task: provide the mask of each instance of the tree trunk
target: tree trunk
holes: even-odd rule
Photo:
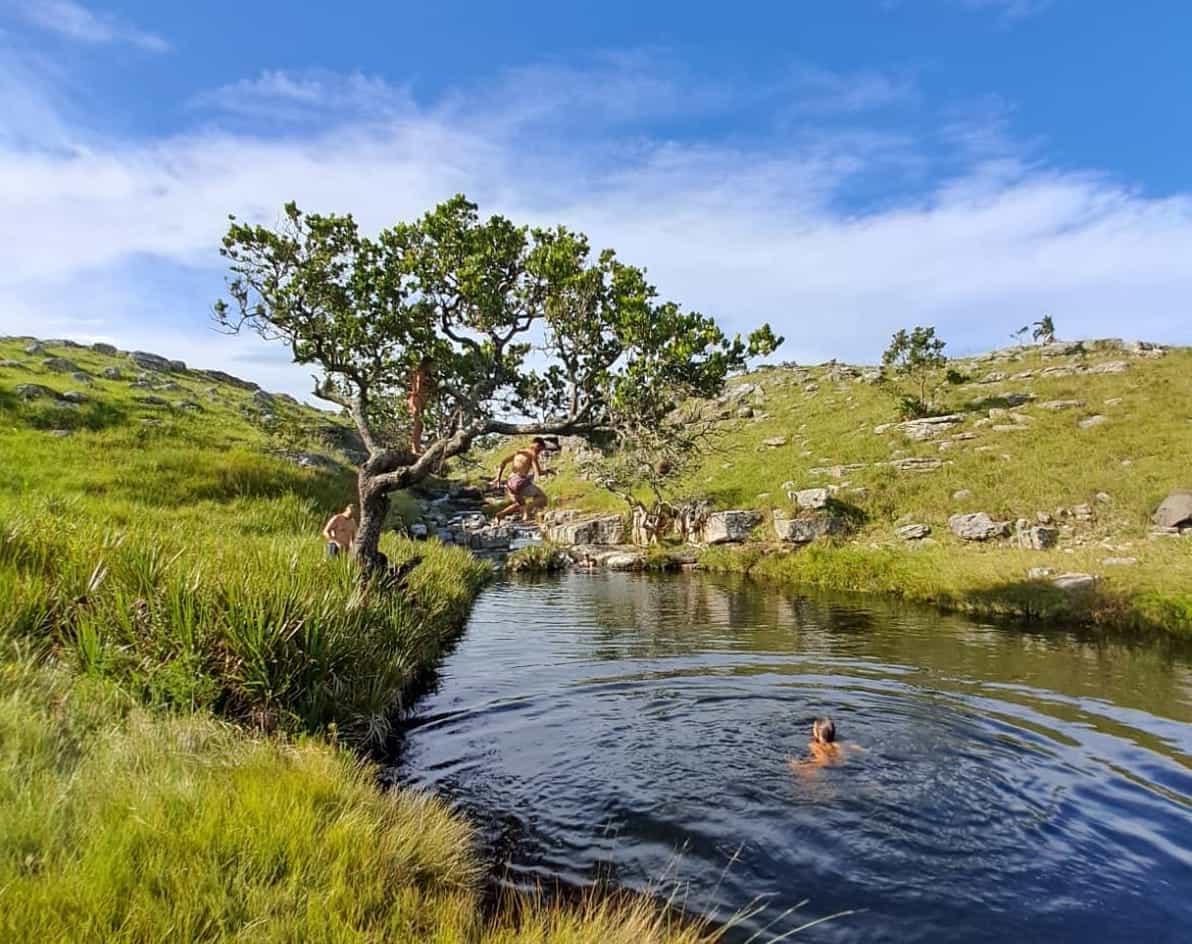
[[[355,557],[360,565],[363,576],[367,578],[379,569],[383,569],[387,562],[379,547],[379,543],[390,506],[389,496],[386,490],[376,487],[375,483],[362,471],[359,478],[359,487],[360,521],[355,544]]]

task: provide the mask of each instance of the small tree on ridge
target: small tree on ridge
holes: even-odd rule
[[[892,370],[894,374],[909,383],[913,393],[908,394],[900,389],[903,413],[912,416],[921,416],[929,414],[934,404],[934,394],[938,387],[933,388],[929,397],[928,386],[937,373],[947,365],[947,358],[942,352],[947,343],[936,337],[934,327],[915,327],[909,332],[902,328],[892,336],[891,342],[882,357],[883,368]]]

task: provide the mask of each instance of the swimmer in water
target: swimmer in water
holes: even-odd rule
[[[836,766],[844,763],[849,754],[863,751],[857,744],[845,744],[837,741],[835,726],[830,718],[818,718],[813,721],[812,732],[812,739],[809,743],[810,758],[806,760],[789,759],[788,763],[792,770],[803,773],[809,769],[830,766]]]

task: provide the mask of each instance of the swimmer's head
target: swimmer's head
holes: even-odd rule
[[[828,718],[818,718],[814,720],[812,732],[813,740],[820,743],[831,743],[835,741],[835,727],[833,721]]]

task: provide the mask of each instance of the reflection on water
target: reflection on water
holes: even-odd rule
[[[1051,632],[1023,632],[866,600],[812,598],[700,576],[663,578],[597,574],[497,586],[485,593],[457,650],[444,663],[438,689],[421,703],[404,739],[399,778],[453,797],[482,824],[493,851],[517,883],[556,878],[579,884],[604,876],[639,889],[681,882],[688,907],[722,918],[758,900],[767,907],[733,936],[742,941],[806,898],[807,906],[774,925],[772,934],[841,909],[865,909],[801,934],[799,940],[1190,940],[1192,928],[1192,671],[1184,654]],[[796,776],[787,758],[805,755],[810,722],[819,714],[832,715],[842,736],[866,749],[845,765]]]

